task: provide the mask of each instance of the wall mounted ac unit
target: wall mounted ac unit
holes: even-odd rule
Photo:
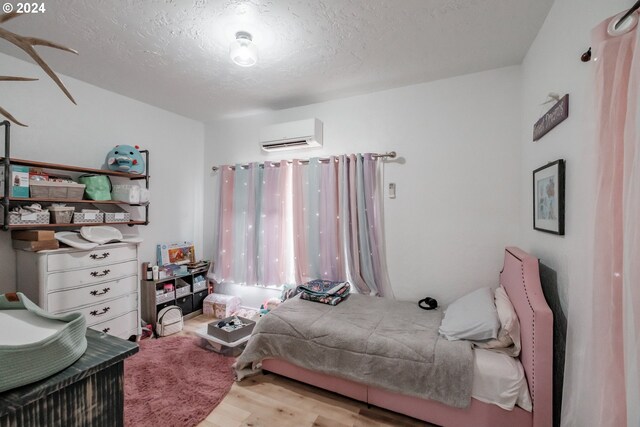
[[[261,129],[260,134],[260,145],[263,150],[268,152],[300,149],[318,147],[322,147],[323,133],[323,123],[317,119],[306,119],[267,126]]]

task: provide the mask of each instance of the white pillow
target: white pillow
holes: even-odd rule
[[[519,360],[502,353],[481,349],[474,349],[474,377],[472,388],[472,397],[480,401],[497,405],[506,410],[512,410],[516,404],[525,410],[531,412],[532,408],[532,403],[522,364]]]
[[[500,327],[500,323],[494,302],[491,288],[481,288],[456,300],[447,308],[439,330],[440,334],[450,340],[460,340],[464,339],[468,340],[481,341],[492,339],[496,339]]]
[[[517,314],[504,288],[500,285],[495,292],[495,303],[501,326],[497,339],[484,342],[473,342],[477,348],[489,349],[502,352],[516,358],[520,353],[521,348],[520,333],[520,326]]]

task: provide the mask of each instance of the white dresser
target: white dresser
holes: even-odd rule
[[[52,313],[82,312],[85,316],[88,327],[108,334],[127,339],[131,336],[140,334],[139,266],[137,245],[133,244],[118,243],[103,245],[92,250],[64,249],[36,252],[17,250],[17,290],[46,310]]]

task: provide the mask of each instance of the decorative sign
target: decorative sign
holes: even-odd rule
[[[535,123],[533,133],[533,141],[537,141],[566,119],[569,117],[569,95],[566,94],[541,118]]]

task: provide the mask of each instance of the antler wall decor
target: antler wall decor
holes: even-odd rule
[[[21,36],[4,29],[0,27],[0,38],[4,39],[18,47],[28,54],[45,72],[57,85],[74,104],[76,104],[75,100],[55,73],[38,54],[35,50],[33,46],[44,46],[66,51],[71,53],[78,54],[76,50],[61,45],[53,42],[38,38]],[[34,81],[39,79],[34,78],[7,76],[0,76],[0,81]],[[27,126],[20,122],[7,111],[0,106],[0,114],[16,124],[22,126]],[[16,12],[12,12],[0,16],[0,25],[20,15]]]

